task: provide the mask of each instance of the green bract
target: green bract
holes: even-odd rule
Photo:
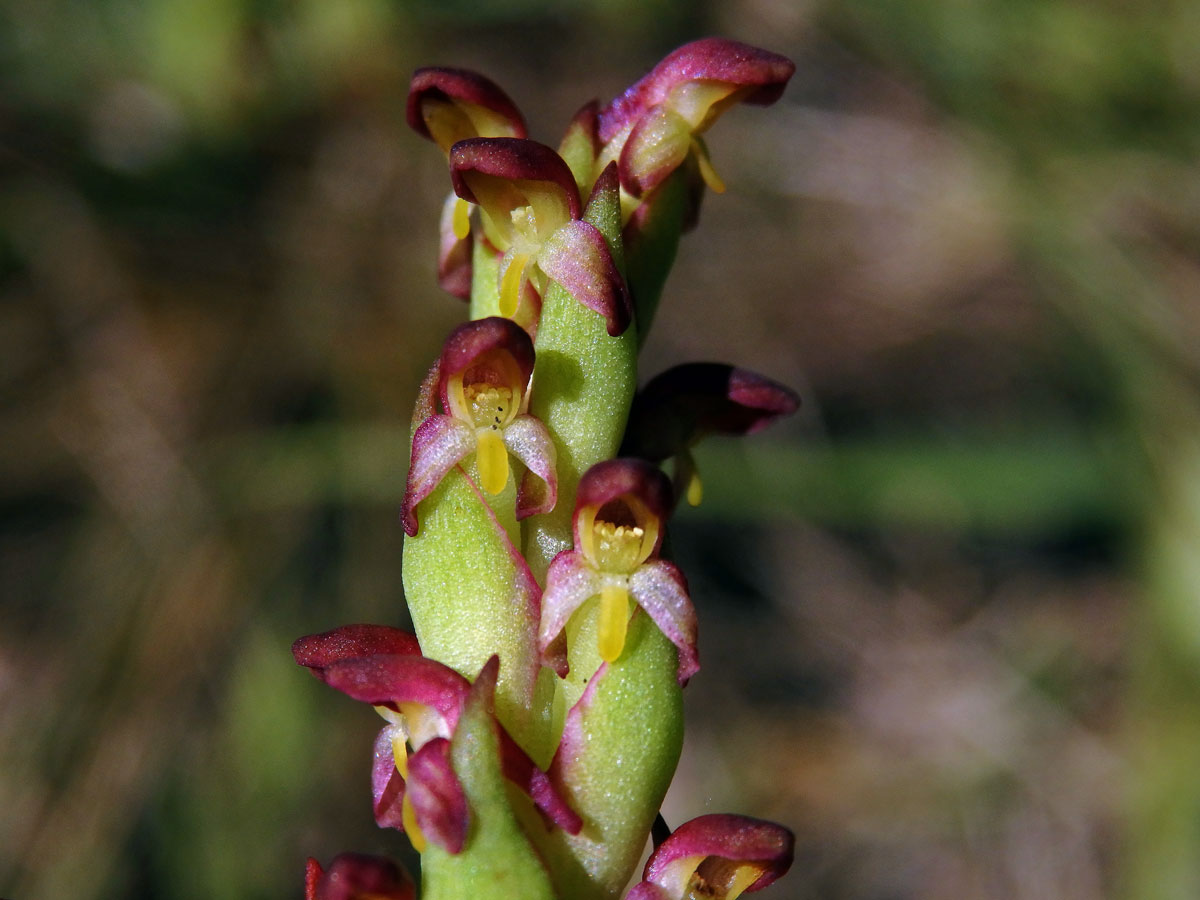
[[[563,288],[553,284],[545,297],[535,345],[536,357],[531,411],[547,425],[556,441],[561,486],[558,503],[552,512],[533,518],[525,543],[526,557],[535,575],[542,579],[555,554],[571,547],[571,513],[574,503],[574,487],[588,466],[617,455],[636,385],[637,323],[615,338],[607,334],[604,320],[575,301]],[[597,190],[583,216],[601,231],[619,265],[622,260],[619,199],[615,180]]]

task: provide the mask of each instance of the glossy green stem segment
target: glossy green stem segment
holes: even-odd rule
[[[455,467],[417,508],[420,525],[417,535],[404,540],[403,583],[414,627],[424,654],[471,678],[494,653],[501,657],[496,703],[500,720],[531,757],[544,760],[551,752],[549,699],[535,691],[538,673],[536,638],[539,605],[536,586],[516,554],[506,525],[516,534],[515,520],[503,524],[493,510],[513,510],[515,499],[511,476],[507,489],[488,503],[463,471]]]
[[[645,208],[639,212],[637,227],[629,230],[629,238],[626,248],[627,279],[633,299],[641,343],[649,333],[667,277],[674,262],[685,223],[690,189],[689,180],[697,177],[686,164],[677,170],[647,199]]]
[[[558,500],[554,511],[528,519],[525,534],[525,556],[535,576],[542,582],[550,562],[557,553],[572,546],[571,522],[577,484],[583,472],[595,463],[614,457],[620,446],[636,382],[637,335],[634,323],[618,337],[608,335],[604,318],[581,304],[559,285],[551,282],[545,294],[535,345],[536,354],[530,412],[544,422],[553,436],[557,450]],[[618,190],[597,191],[583,217],[603,233],[619,268],[623,267]]]
[[[453,856],[431,843],[422,856],[422,900],[485,900],[489,898],[521,898],[525,900],[556,900],[547,872],[529,842],[510,805],[508,788],[501,772],[497,735],[484,696],[478,691],[472,691],[451,742],[451,762],[465,790],[471,817],[467,840],[461,853]]]
[[[488,245],[482,235],[482,228],[478,222],[478,212],[471,226],[474,237],[472,248],[472,273],[471,294],[469,302],[469,318],[473,320],[499,315],[499,294],[498,285],[500,260],[495,250]]]
[[[597,650],[600,602],[592,600],[573,618],[568,637],[571,674],[562,689],[578,705],[568,713],[562,743],[551,773],[585,824],[577,837],[557,832],[547,853],[553,867],[560,896],[580,900],[610,900],[619,896],[635,869],[678,762],[683,740],[683,697],[675,677],[677,660],[675,648],[646,615],[638,610],[631,618],[624,653],[588,682],[602,661]]]

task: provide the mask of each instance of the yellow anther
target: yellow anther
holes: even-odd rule
[[[713,167],[707,151],[699,141],[693,139],[692,146],[696,156],[700,175],[707,186],[716,193],[721,194],[726,191],[726,186]]]
[[[509,474],[508,452],[497,429],[483,428],[477,434],[477,449],[476,458],[480,485],[488,494],[496,495],[503,491],[508,480]]]
[[[470,220],[469,215],[470,211],[468,202],[459,196],[455,201],[452,219],[452,226],[455,237],[459,240],[465,239],[470,234]]]
[[[703,485],[698,473],[693,471],[686,487],[686,498],[689,505],[693,507],[697,507],[701,504],[703,496]]]
[[[614,662],[619,658],[623,650],[626,638],[629,615],[629,596],[627,588],[617,585],[605,585],[600,592],[600,611],[598,627],[598,647],[601,657],[608,662]]]
[[[537,223],[536,212],[532,206],[513,208],[510,214],[510,219],[516,232],[527,239],[536,241],[537,231]]]
[[[603,520],[596,520],[593,525],[593,550],[596,564],[602,571],[626,574],[633,571],[642,560],[641,555],[645,531],[640,527],[632,525],[619,525]]]
[[[403,827],[416,851],[420,854],[426,849],[427,841],[416,819],[415,810],[410,799],[410,795],[407,791],[402,801],[401,815]]]
[[[501,427],[508,423],[512,409],[512,389],[488,384],[471,384],[464,389],[464,397],[473,423],[476,428],[491,427]]]
[[[514,254],[502,278],[499,294],[499,310],[502,316],[509,318],[516,314],[525,282],[525,270],[529,260],[528,254]]]

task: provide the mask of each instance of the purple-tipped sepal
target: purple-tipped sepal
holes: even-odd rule
[[[354,853],[343,853],[334,858],[327,870],[323,869],[317,860],[311,857],[306,860],[304,900],[415,900],[416,892],[412,879],[404,869],[393,862],[384,858]]]
[[[791,866],[794,855],[794,837],[788,829],[776,824],[748,817],[728,814],[714,814],[699,817],[681,825],[654,850],[645,867],[642,881],[630,891],[625,900],[681,900],[701,896],[718,900],[733,900],[742,893],[760,890],[784,875]]]

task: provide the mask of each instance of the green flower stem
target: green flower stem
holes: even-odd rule
[[[668,275],[676,257],[679,242],[685,225],[690,189],[689,180],[699,177],[686,165],[676,170],[652,195],[645,215],[636,234],[626,247],[627,279],[634,300],[635,318],[640,328],[641,342],[648,335]]]
[[[479,222],[479,212],[472,216],[472,233],[474,237],[472,248],[472,273],[471,294],[469,304],[469,318],[473,320],[500,315],[498,283],[500,259],[497,253],[485,243],[482,227]]]
[[[619,896],[637,865],[651,827],[677,766],[683,742],[683,696],[676,680],[676,649],[645,614],[637,611],[631,620],[624,653],[599,676],[594,674],[601,663],[597,650],[598,602],[592,601],[574,616],[568,632],[571,672],[561,692],[582,706],[568,715],[568,729],[552,774],[565,791],[569,804],[583,817],[584,829],[576,837],[557,832],[549,854],[555,871],[562,873],[561,896],[579,900],[608,900]],[[583,697],[591,673],[594,687]],[[578,726],[578,738],[571,733]]]
[[[530,518],[525,531],[525,556],[536,578],[543,583],[550,562],[557,553],[572,546],[571,522],[577,484],[583,472],[595,463],[614,457],[619,449],[636,383],[637,330],[634,323],[619,337],[609,336],[604,318],[581,304],[553,281],[544,295],[540,322],[535,341],[536,359],[532,384],[530,412],[546,424],[556,444],[559,487],[557,505],[552,512]],[[619,267],[623,268],[618,191],[598,191],[583,216],[602,232]]]
[[[496,702],[499,718],[517,741],[534,759],[545,759],[552,751],[549,716],[550,702],[544,690],[538,694],[536,587],[516,558],[510,534],[465,474],[456,467],[418,508],[419,532],[404,542],[403,583],[416,634],[424,654],[457,670],[466,677],[473,677],[494,653],[501,660]],[[511,477],[509,486],[494,502],[497,509],[513,510],[514,490]],[[507,523],[515,534],[515,521]]]
[[[531,845],[510,806],[508,789],[501,772],[497,737],[483,693],[473,689],[460,719],[451,744],[451,762],[462,783],[469,804],[471,819],[466,845],[461,853],[452,855],[431,843],[422,856],[422,900],[482,900],[486,898],[521,898],[525,900],[556,900],[545,869]]]

